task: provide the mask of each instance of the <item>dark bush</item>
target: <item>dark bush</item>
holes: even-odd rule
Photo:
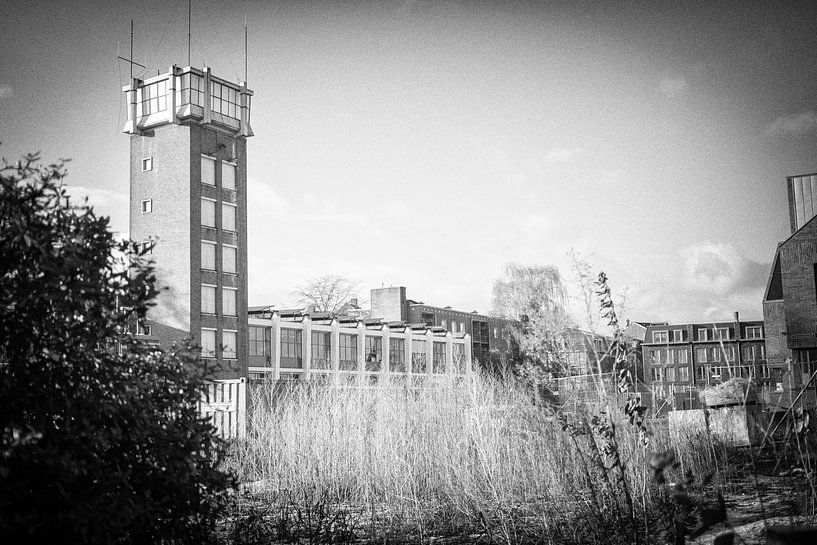
[[[68,543],[205,543],[214,540],[216,520],[234,483],[232,476],[218,469],[223,445],[213,436],[213,427],[199,416],[198,404],[206,377],[189,345],[163,353],[127,333],[134,320],[142,319],[155,294],[153,272],[130,243],[116,241],[105,217],[97,217],[90,206],[71,204],[62,185],[63,165],[38,166],[38,156],[28,156],[15,165],[4,164],[0,172],[0,428],[0,531],[6,543],[49,540]]]

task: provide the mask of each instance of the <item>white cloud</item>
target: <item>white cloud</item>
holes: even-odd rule
[[[797,114],[792,114],[780,117],[770,123],[766,129],[766,134],[772,136],[785,136],[789,135],[796,136],[801,136],[817,130],[817,114],[813,111],[808,111]]]
[[[10,86],[4,85],[0,85],[0,100],[10,98],[14,95],[13,90]]]
[[[126,209],[129,203],[129,195],[118,192],[100,188],[92,188],[83,186],[66,184],[66,189],[74,204],[80,204],[80,200],[88,197],[88,204],[96,208],[103,209],[103,213],[110,214],[110,208],[123,207]]]
[[[682,279],[687,289],[712,293],[725,293],[740,287],[749,272],[750,262],[741,256],[735,248],[729,244],[707,242],[685,248],[679,252],[684,261],[684,269]]]
[[[662,94],[669,98],[673,98],[684,94],[688,88],[688,84],[686,80],[683,76],[677,76],[675,77],[666,77],[662,78],[659,84],[659,88]]]
[[[304,223],[314,224],[321,223],[363,223],[364,217],[358,212],[352,212],[341,209],[331,203],[324,202],[311,193],[303,193],[301,206],[295,206],[287,200],[269,184],[251,179],[248,182],[248,215],[251,229],[257,228],[262,232],[270,226],[271,222]]]
[[[572,160],[583,153],[583,149],[576,147],[572,148],[555,148],[550,150],[546,155],[544,159],[545,163],[549,165],[568,162]]]

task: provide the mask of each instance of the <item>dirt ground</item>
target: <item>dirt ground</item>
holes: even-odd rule
[[[810,482],[804,472],[783,472],[783,474],[750,476],[736,480],[727,481],[721,486],[726,506],[727,522],[717,525],[695,540],[688,541],[690,544],[711,545],[718,536],[733,530],[736,535],[735,543],[744,543],[748,545],[766,544],[767,529],[773,527],[805,527],[817,524],[814,501],[815,495]],[[805,543],[817,543],[816,539]]]

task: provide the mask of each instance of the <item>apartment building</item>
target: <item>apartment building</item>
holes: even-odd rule
[[[741,321],[737,312],[732,321],[677,324],[651,324],[647,326],[644,340],[641,345],[644,379],[652,393],[656,412],[672,409],[692,408],[697,405],[697,393],[700,389],[718,384],[735,377],[741,377],[770,382],[771,376],[766,357],[766,346],[764,334],[764,322],[759,320]]]

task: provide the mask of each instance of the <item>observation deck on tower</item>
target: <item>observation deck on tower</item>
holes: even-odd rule
[[[207,125],[235,136],[252,137],[253,133],[250,124],[250,112],[252,91],[247,88],[246,82],[232,83],[212,75],[210,68],[178,67],[174,65],[165,73],[143,80],[134,78],[128,86],[123,87],[127,100],[128,119],[123,131],[130,134],[141,134],[148,129],[167,124],[192,124]]]

